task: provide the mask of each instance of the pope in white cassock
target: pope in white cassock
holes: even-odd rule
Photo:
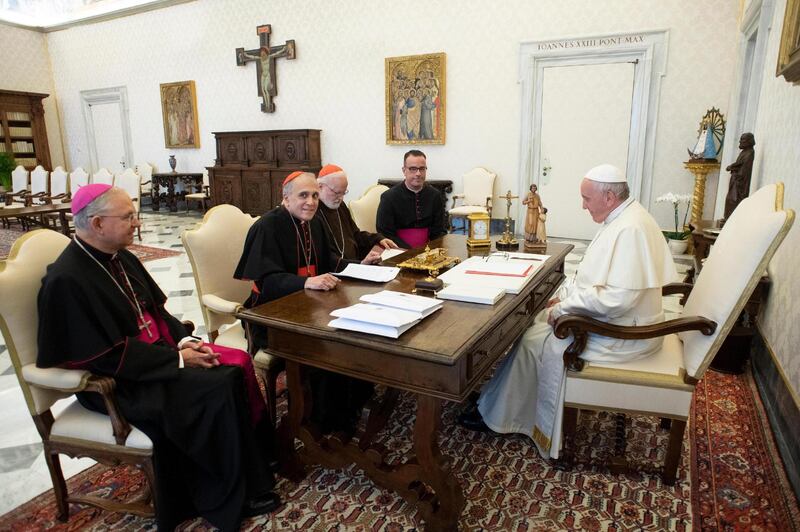
[[[566,374],[562,355],[573,339],[558,339],[553,332],[553,321],[563,314],[576,313],[617,325],[645,325],[664,321],[661,288],[677,279],[677,272],[663,235],[656,222],[640,203],[631,198],[625,177],[618,168],[605,163],[590,170],[581,183],[580,190],[584,209],[588,210],[594,221],[602,225],[587,249],[574,277],[566,281],[499,367],[491,380],[484,385],[476,409],[466,411],[458,420],[472,430],[491,430],[501,433],[520,433],[531,436],[543,457],[558,458],[561,442],[561,420],[563,411]],[[639,359],[660,350],[662,339],[622,340],[590,334],[586,348],[581,356],[585,361],[618,362]]]

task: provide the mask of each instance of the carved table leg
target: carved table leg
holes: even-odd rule
[[[437,440],[438,432],[441,419],[442,399],[417,394],[417,414],[414,432],[414,448],[416,455],[416,460],[420,467],[420,479],[434,490],[435,498],[439,501],[420,501],[419,506],[428,530],[457,530],[458,519],[465,505],[465,498],[461,487],[453,475],[449,459],[440,453]]]
[[[167,204],[169,208],[170,212],[177,212],[177,203],[175,193],[175,180],[171,179],[168,179],[167,184]]]
[[[159,211],[160,207],[160,179],[153,177],[151,179],[151,206],[153,211]]]
[[[311,398],[302,381],[301,368],[298,363],[286,360],[286,371],[287,387],[289,391],[289,411],[282,419],[277,431],[279,457],[281,462],[281,475],[297,483],[304,478],[306,473],[295,449],[295,438],[298,434],[304,419],[309,416],[304,412],[310,412],[311,404]]]

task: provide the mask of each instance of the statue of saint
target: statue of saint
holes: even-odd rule
[[[725,169],[731,173],[728,193],[725,200],[724,219],[727,219],[739,203],[749,195],[750,184],[754,157],[754,149],[755,141],[752,133],[745,133],[740,136],[739,147],[741,150],[736,160]]]
[[[525,241],[529,243],[537,243],[537,238],[536,234],[540,214],[539,209],[542,205],[540,197],[537,192],[537,185],[531,183],[530,187],[530,191],[522,203],[527,206],[527,210],[525,222],[525,229],[524,231]]]

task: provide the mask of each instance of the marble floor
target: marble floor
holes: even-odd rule
[[[21,392],[4,341],[0,336],[0,451],[0,516],[52,487],[42,452],[41,441],[32,421]],[[202,215],[196,211],[173,213],[152,213],[145,210],[142,214],[143,223],[141,244],[156,247],[180,251],[178,256],[151,261],[145,263],[147,269],[168,296],[167,309],[180,319],[193,321],[197,325],[196,333],[204,336],[205,330],[197,296],[190,263],[181,243],[180,236],[182,231],[193,227],[201,221]],[[576,247],[566,260],[567,276],[574,272],[586,248],[586,241],[551,240],[573,243]],[[61,461],[65,476],[69,477],[92,465],[93,461],[89,459],[70,459],[62,456]],[[680,256],[675,258],[679,271],[684,272],[690,263],[690,256]],[[54,413],[60,412],[72,399],[65,399],[54,406]],[[676,298],[669,298],[668,307],[677,311]]]

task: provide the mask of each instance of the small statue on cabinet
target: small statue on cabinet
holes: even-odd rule
[[[537,240],[537,227],[539,222],[540,210],[542,206],[541,199],[537,191],[538,189],[537,184],[531,184],[529,192],[523,201],[523,205],[527,205],[527,210],[525,222],[524,236],[526,245],[535,244]]]
[[[547,216],[548,209],[540,205],[537,227],[536,232],[536,239],[539,244],[544,244],[547,242],[546,233],[546,229],[545,224]]]
[[[531,185],[530,191],[521,204],[528,206],[528,210],[525,216],[525,247],[529,249],[534,248],[541,248],[545,242],[544,233],[544,220],[547,218],[545,214],[547,211],[542,204],[542,200],[539,196],[537,185]],[[543,238],[539,238],[540,231]]]
[[[745,133],[740,136],[739,147],[741,150],[735,162],[726,167],[731,174],[728,193],[725,200],[724,219],[728,218],[739,203],[749,195],[750,184],[754,157],[754,148],[755,142],[753,133]]]

